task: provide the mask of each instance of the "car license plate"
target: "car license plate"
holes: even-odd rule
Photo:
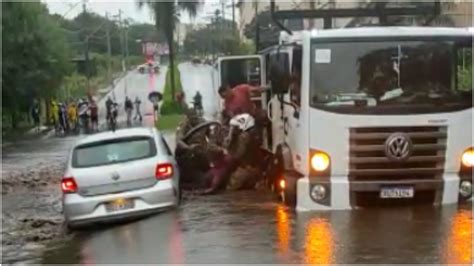
[[[122,199],[117,199],[111,202],[106,203],[106,209],[108,212],[112,212],[124,210],[133,208],[134,206],[134,201],[130,199],[124,199],[120,198]]]
[[[380,192],[380,198],[386,199],[390,199],[390,198],[394,199],[401,198],[413,198],[414,196],[414,191],[413,187],[391,187],[389,188],[382,188]]]

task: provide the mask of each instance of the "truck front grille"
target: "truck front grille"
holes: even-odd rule
[[[404,180],[431,180],[441,178],[444,168],[447,133],[446,127],[439,127],[428,126],[424,127],[387,127],[353,128],[350,129],[349,174],[350,181],[381,181]],[[385,143],[388,137],[397,132],[404,133],[409,136],[413,144],[411,156],[402,162],[391,161],[385,154]]]

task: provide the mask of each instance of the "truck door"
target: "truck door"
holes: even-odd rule
[[[218,69],[219,73],[217,90],[222,84],[227,84],[233,87],[242,84],[248,84],[254,86],[265,86],[266,81],[265,74],[265,64],[264,57],[260,55],[249,55],[247,56],[238,56],[220,57],[218,60]],[[257,107],[264,107],[261,94],[255,94],[252,98]],[[222,108],[223,101],[221,99],[220,103]]]
[[[286,99],[292,104],[290,105],[285,105],[284,112],[284,124],[285,140],[292,150],[293,164],[296,170],[301,169],[303,162],[303,156],[301,144],[301,136],[304,136],[301,131],[302,130],[300,118],[301,98],[302,63],[302,51],[301,46],[295,46],[292,52],[291,69],[291,82],[288,95]]]
[[[227,84],[233,87],[242,84],[248,84],[254,86],[266,86],[266,65],[264,56],[260,55],[249,55],[247,56],[238,56],[220,57],[218,60],[218,69],[219,73],[218,78],[218,82],[216,90],[223,84]],[[264,92],[266,93],[256,93],[252,95],[252,100],[258,109],[265,110],[268,102],[270,99],[270,93]],[[263,146],[268,147],[268,140],[267,136],[268,129],[263,129]],[[223,111],[223,101],[219,98],[219,110]]]

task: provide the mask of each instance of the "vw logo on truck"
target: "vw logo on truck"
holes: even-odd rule
[[[394,161],[402,161],[408,159],[411,154],[412,148],[412,143],[410,138],[407,134],[401,133],[394,133],[388,137],[385,143],[385,153],[388,158]]]

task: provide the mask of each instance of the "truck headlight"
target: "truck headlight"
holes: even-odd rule
[[[459,190],[460,195],[465,198],[470,197],[472,194],[472,183],[469,181],[465,180],[461,182]]]
[[[314,185],[311,191],[310,195],[312,199],[316,201],[320,201],[324,199],[326,196],[326,188],[322,185]]]
[[[328,155],[326,153],[319,151],[318,151],[313,154],[312,155],[310,160],[311,166],[314,171],[322,172],[328,169],[330,163],[330,159]]]
[[[463,152],[461,160],[462,162],[462,164],[466,167],[473,167],[474,165],[474,150],[472,147]]]

